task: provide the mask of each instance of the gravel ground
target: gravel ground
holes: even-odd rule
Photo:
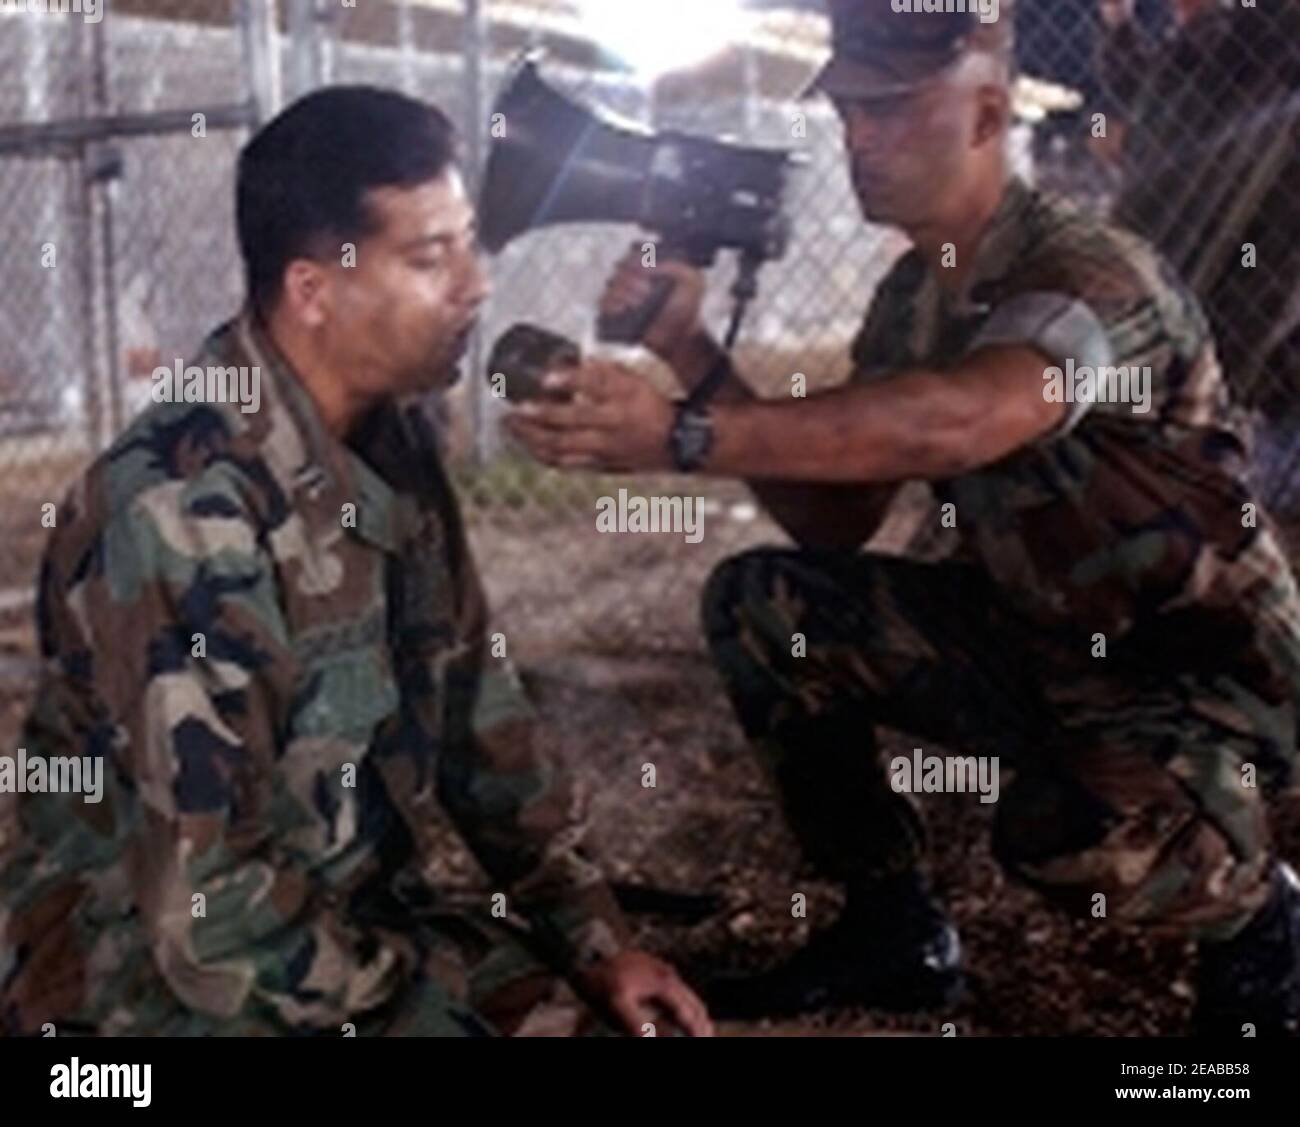
[[[663,537],[616,537],[604,548],[582,535],[583,552],[572,552],[574,528],[478,526],[475,545],[508,638],[520,641],[518,654],[553,750],[592,786],[596,830],[615,876],[666,887],[719,892],[727,908],[692,928],[637,917],[645,942],[672,957],[690,975],[762,967],[790,953],[838,911],[836,892],[802,869],[773,791],[747,749],[703,648],[696,620],[698,592],[715,561],[754,544],[780,542],[779,533],[762,519],[751,520],[741,492],[721,491],[711,533],[699,548],[653,546]],[[841,1013],[781,1026],[784,1033],[936,1032],[948,1020],[964,1035],[1176,1035],[1184,1032],[1192,1003],[1190,946],[1095,921],[1067,919],[1045,906],[1036,894],[1009,882],[989,853],[990,808],[969,795],[926,795],[922,806],[932,838],[931,876],[962,932],[971,984],[968,999],[948,1014],[911,1018],[872,1013]],[[1300,864],[1300,791],[1278,800],[1275,821],[1282,854]],[[909,752],[913,744],[900,734],[884,733],[884,754]],[[791,895],[807,896],[807,919],[791,918]],[[657,787],[641,787],[643,763],[656,766]]]
[[[636,918],[645,941],[695,976],[723,969],[756,969],[795,951],[812,929],[835,918],[836,893],[803,870],[773,793],[748,752],[704,655],[679,653],[666,657],[573,659],[529,678],[556,750],[593,786],[596,829],[616,876],[673,888],[718,891],[727,907],[711,920],[689,928]],[[1070,920],[1048,909],[1035,894],[1008,882],[988,852],[989,809],[970,795],[927,795],[923,807],[932,841],[931,873],[962,934],[971,981],[968,999],[947,1014],[913,1018],[871,1013],[824,1015],[784,1026],[785,1031],[830,1032],[906,1031],[936,1033],[947,1020],[963,1035],[1176,1035],[1184,1031],[1191,1004],[1189,949],[1185,945],[1088,920]],[[1293,798],[1277,807],[1284,854],[1300,861],[1300,802]],[[892,732],[883,741],[886,754],[910,751],[911,744]],[[808,919],[791,918],[791,895],[807,895]],[[640,787],[641,764],[656,764],[657,788]]]

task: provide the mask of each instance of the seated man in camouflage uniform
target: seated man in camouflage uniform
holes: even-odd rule
[[[487,290],[448,121],[438,110],[387,91],[345,87],[308,96],[267,126],[240,155],[237,221],[249,288],[248,310],[209,338],[198,367],[249,370],[260,378],[260,403],[163,402],[141,414],[65,500],[41,570],[39,621],[45,671],[26,734],[26,757],[102,756],[104,787],[100,802],[66,794],[0,795],[0,1031],[152,1035],[576,1033],[618,1027],[637,1034],[663,1010],[693,1034],[710,1030],[703,1006],[666,964],[630,948],[610,891],[583,849],[581,811],[570,781],[538,756],[527,703],[507,662],[487,652],[485,608],[458,509],[419,409],[398,401],[449,382]],[[500,890],[466,906],[433,890],[436,803],[444,809]]]
[[[946,1002],[960,983],[957,936],[917,871],[924,855],[924,826],[881,762],[874,730],[884,724],[953,750],[986,752],[1015,770],[997,805],[993,848],[1006,869],[1084,918],[1171,930],[1200,940],[1198,1029],[1229,1034],[1294,1032],[1300,1017],[1300,886],[1270,846],[1263,789],[1286,779],[1294,757],[1300,673],[1300,594],[1273,531],[1243,483],[1244,441],[1199,306],[1146,244],[1008,175],[1010,4],[992,25],[961,14],[894,13],[886,0],[833,2],[834,57],[816,82],[842,116],[854,187],[866,218],[902,227],[915,243],[882,284],[854,348],[851,386],[787,402],[757,401],[733,371],[710,405],[677,407],[625,369],[599,360],[549,379],[578,393],[572,403],[522,407],[510,425],[542,461],[562,466],[691,471],[745,479],[801,548],[755,551],[723,563],[704,592],[704,627],[741,723],[779,784],[788,818],[811,861],[847,887],[840,920],[768,977],[719,989],[709,1001],[734,1012],[809,1009],[840,1001],[909,1008]],[[929,480],[961,537],[955,557],[934,563],[860,552],[901,481]],[[727,367],[698,321],[702,279],[683,265],[660,263],[676,290],[643,337],[690,387]],[[605,309],[622,313],[645,300],[650,276],[628,260],[607,289]],[[1113,370],[1093,393],[1063,395],[1058,376],[1082,368]],[[1136,390],[1116,369],[1142,374]]]

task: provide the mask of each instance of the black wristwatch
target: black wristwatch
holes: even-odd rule
[[[711,369],[678,407],[675,421],[669,436],[669,446],[675,468],[682,473],[696,472],[702,466],[712,449],[714,441],[713,421],[706,405],[734,372],[729,354],[722,350]]]
[[[686,473],[694,472],[701,468],[712,449],[714,441],[713,421],[707,407],[696,407],[688,400],[679,405],[674,424],[670,432],[669,445],[674,466],[679,472]]]

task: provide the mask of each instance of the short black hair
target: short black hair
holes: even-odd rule
[[[456,162],[456,134],[451,122],[438,108],[393,91],[367,86],[338,86],[317,91],[298,100],[260,130],[243,149],[238,160],[236,191],[236,222],[252,309],[264,317],[279,296],[285,269],[292,259],[324,254],[331,243],[355,242],[374,230],[374,217],[365,209],[365,191],[382,186],[412,187],[438,178]]]

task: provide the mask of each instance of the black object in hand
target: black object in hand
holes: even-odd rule
[[[580,348],[568,338],[536,326],[522,323],[511,327],[498,339],[489,358],[487,377],[494,389],[503,386],[505,396],[510,402],[518,403],[537,398],[568,399],[568,392],[557,393],[543,388],[541,382],[547,373],[558,368],[580,364],[582,357]],[[503,384],[498,384],[498,377],[503,377]]]

